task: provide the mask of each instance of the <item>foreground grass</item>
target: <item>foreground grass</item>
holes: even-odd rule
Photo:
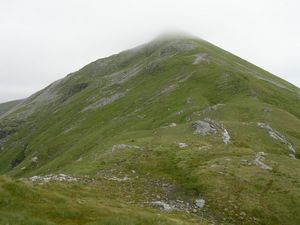
[[[125,201],[122,195],[131,193],[118,192],[118,188],[111,186],[110,190],[106,182],[105,186],[97,181],[93,181],[93,183],[85,184],[79,182],[75,183],[60,183],[38,184],[32,184],[25,181],[16,181],[6,177],[0,177],[0,224],[28,225],[49,224],[63,224],[116,225],[151,225],[155,224],[168,225],[176,224],[180,225],[207,224],[198,217],[183,213],[165,213],[146,207],[142,207]],[[130,196],[135,200],[135,195]]]

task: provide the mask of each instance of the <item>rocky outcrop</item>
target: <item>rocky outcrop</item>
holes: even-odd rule
[[[261,122],[257,123],[257,126],[260,128],[267,130],[270,136],[271,137],[276,140],[280,141],[280,142],[288,147],[289,151],[289,155],[291,158],[295,158],[296,151],[292,144],[287,140],[285,136],[274,129],[269,125],[264,123],[259,123]]]
[[[48,174],[50,175],[40,176],[34,176],[28,179],[31,180],[29,181],[36,182],[46,183],[49,182],[75,182],[79,180],[79,178],[72,177],[64,174],[52,175],[54,174]]]
[[[269,166],[264,163],[265,158],[266,154],[263,152],[258,152],[256,155],[256,157],[254,161],[254,164],[258,166],[262,169],[265,170],[270,170],[271,172],[272,168],[272,167]]]
[[[216,134],[217,132],[217,130],[213,124],[209,122],[205,121],[204,121],[198,120],[200,121],[197,121],[192,124],[192,128],[194,129],[194,134],[200,134],[205,136],[206,135]]]
[[[199,134],[204,136],[209,135],[213,135],[219,133],[222,137],[223,142],[227,145],[228,143],[229,145],[230,141],[231,138],[228,131],[225,128],[223,124],[220,124],[208,118],[205,118],[204,121],[198,120],[200,121],[197,121],[192,124],[192,128],[194,129],[194,134]]]

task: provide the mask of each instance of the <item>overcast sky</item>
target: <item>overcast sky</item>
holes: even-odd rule
[[[243,58],[283,78],[300,87],[300,0],[294,0],[180,0],[35,0],[0,0],[0,102],[26,97],[71,72],[75,71],[90,62],[135,46],[148,41],[166,30],[180,30],[198,36]]]

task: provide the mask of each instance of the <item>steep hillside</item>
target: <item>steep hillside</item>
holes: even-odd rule
[[[14,184],[34,186],[37,178],[42,183],[51,179],[46,175],[63,173],[79,179],[86,176],[101,185],[104,195],[115,191],[115,197],[111,201],[123,201],[132,213],[138,209],[142,214],[150,208],[160,208],[166,218],[174,213],[179,225],[190,220],[198,224],[209,222],[219,224],[300,224],[300,165],[298,160],[300,145],[300,90],[287,82],[203,40],[194,37],[183,36],[179,37],[161,37],[141,46],[94,62],[56,82],[25,100],[8,113],[0,115],[0,172],[15,178],[41,176],[33,179],[33,184]],[[76,192],[77,185],[82,186],[78,195],[82,192],[92,198],[98,195],[90,181],[84,185],[72,180],[70,187],[62,187]],[[46,186],[50,193],[59,191],[55,180]],[[111,209],[116,214],[127,215],[124,210],[113,204]],[[106,224],[146,224],[134,219],[126,223],[118,221]],[[48,219],[53,224],[68,224],[67,220],[60,222],[49,214]],[[94,220],[77,221],[74,217],[69,224],[85,224]],[[166,222],[152,222],[148,224],[169,224]],[[45,218],[38,213],[37,218]],[[182,216],[190,218],[181,220]]]

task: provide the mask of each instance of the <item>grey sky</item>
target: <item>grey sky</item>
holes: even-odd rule
[[[291,82],[300,87],[300,0],[225,0],[125,0],[0,0],[0,102],[25,97],[37,91],[55,80],[64,76],[99,58],[104,57],[135,46],[148,41],[166,30],[181,30],[203,38]]]

